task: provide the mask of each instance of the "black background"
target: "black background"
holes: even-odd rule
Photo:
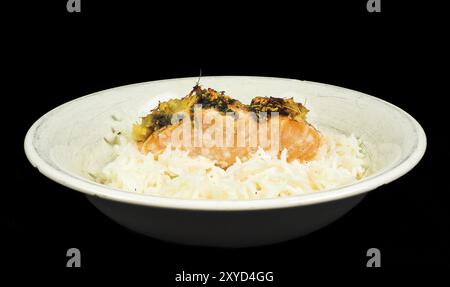
[[[51,275],[61,274],[69,278],[107,273],[104,278],[142,278],[149,285],[173,285],[176,272],[273,271],[276,277],[274,286],[290,286],[308,276],[318,280],[340,278],[346,281],[358,273],[373,279],[382,274],[399,274],[401,279],[414,277],[428,270],[443,274],[435,265],[449,266],[450,247],[448,203],[443,195],[448,192],[446,163],[450,160],[446,98],[449,91],[437,87],[446,80],[443,7],[433,1],[382,1],[382,13],[367,13],[365,1],[273,1],[214,1],[178,2],[94,1],[81,0],[82,13],[67,13],[65,1],[17,1],[14,6],[4,6],[2,19],[4,78],[8,91],[3,95],[5,115],[3,127],[7,137],[6,161],[13,171],[3,177],[1,226],[2,238],[7,240],[1,246],[5,274],[28,274],[34,271]],[[90,205],[83,195],[63,187],[46,178],[30,165],[23,153],[23,139],[30,125],[47,111],[67,101],[99,90],[137,82],[198,75],[201,68],[203,75],[250,75],[284,77],[323,82],[361,91],[389,101],[408,112],[422,124],[428,137],[428,151],[416,168],[400,179],[371,193],[354,209],[338,221],[306,237],[266,247],[233,250],[182,246],[159,241],[136,234],[112,222]],[[72,247],[80,248],[82,255],[82,269],[66,269],[66,250]],[[382,253],[382,269],[366,269],[366,249],[378,247]],[[250,284],[229,284],[226,286],[246,286]],[[337,269],[340,277],[332,276]]]

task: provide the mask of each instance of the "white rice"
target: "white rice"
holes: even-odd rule
[[[169,148],[155,160],[152,154],[141,154],[132,142],[128,142],[115,145],[115,159],[106,165],[95,177],[98,182],[123,190],[137,193],[180,198],[234,200],[271,198],[297,195],[315,192],[350,184],[363,177],[365,170],[365,157],[361,147],[361,142],[353,135],[348,136],[330,131],[322,132],[324,142],[314,160],[306,163],[295,161],[289,163],[286,161],[287,151],[283,151],[281,159],[273,158],[261,149],[248,160],[242,163],[238,158],[236,163],[225,170],[214,165],[214,161],[203,157],[190,158],[186,152]]]

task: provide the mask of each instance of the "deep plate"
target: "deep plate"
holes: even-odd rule
[[[246,246],[271,243],[292,238],[309,233],[337,219],[360,201],[366,192],[392,181],[406,173],[417,164],[425,152],[426,138],[423,129],[410,115],[395,106],[377,98],[351,90],[324,84],[296,80],[275,78],[226,76],[226,77],[202,77],[202,86],[225,90],[229,95],[247,103],[254,96],[294,97],[296,101],[307,101],[310,110],[309,119],[315,125],[332,127],[347,133],[353,133],[363,140],[371,160],[370,176],[352,185],[316,193],[284,198],[240,201],[192,200],[159,197],[125,192],[101,185],[87,179],[84,171],[86,154],[99,166],[108,160],[108,153],[96,150],[111,127],[111,116],[121,117],[125,126],[150,106],[154,105],[158,100],[184,96],[196,82],[197,78],[174,79],[136,84],[102,91],[74,100],[54,109],[35,122],[28,132],[25,141],[25,150],[30,162],[49,178],[70,188],[87,194],[92,202],[107,215],[121,224],[139,232],[166,240],[192,244],[223,246]]]

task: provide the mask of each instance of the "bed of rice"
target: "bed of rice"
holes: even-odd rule
[[[214,165],[214,161],[203,157],[190,158],[185,151],[168,149],[155,160],[152,154],[141,154],[132,142],[123,142],[114,146],[115,157],[95,175],[97,181],[116,188],[137,193],[182,198],[199,199],[241,200],[271,198],[289,196],[315,192],[353,183],[362,177],[365,172],[365,157],[359,140],[353,135],[348,136],[334,132],[322,132],[324,142],[314,160],[304,163],[294,161],[290,163],[286,161],[287,152],[284,150],[280,159],[271,157],[261,149],[245,162],[238,161],[226,170]]]

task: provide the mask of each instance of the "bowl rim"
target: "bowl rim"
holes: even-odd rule
[[[39,126],[59,110],[74,103],[106,91],[138,86],[156,82],[184,80],[190,79],[197,80],[198,78],[194,77],[176,78],[144,82],[110,88],[83,96],[67,102],[51,110],[42,116],[30,127],[25,136],[24,145],[25,154],[32,165],[38,169],[45,176],[62,185],[88,195],[114,201],[136,205],[176,209],[224,211],[255,210],[284,208],[317,204],[338,200],[362,194],[391,182],[407,173],[420,161],[426,151],[427,141],[425,132],[419,123],[409,114],[395,105],[373,96],[353,90],[333,85],[316,82],[285,78],[252,76],[209,76],[201,78],[207,79],[216,78],[241,78],[283,81],[298,81],[310,84],[330,87],[335,89],[357,93],[383,103],[389,108],[401,114],[408,119],[416,132],[414,147],[411,152],[402,161],[380,173],[349,185],[312,193],[279,198],[251,200],[208,200],[173,198],[153,195],[132,193],[90,181],[84,178],[54,167],[41,157],[34,146],[33,141],[36,136]]]

